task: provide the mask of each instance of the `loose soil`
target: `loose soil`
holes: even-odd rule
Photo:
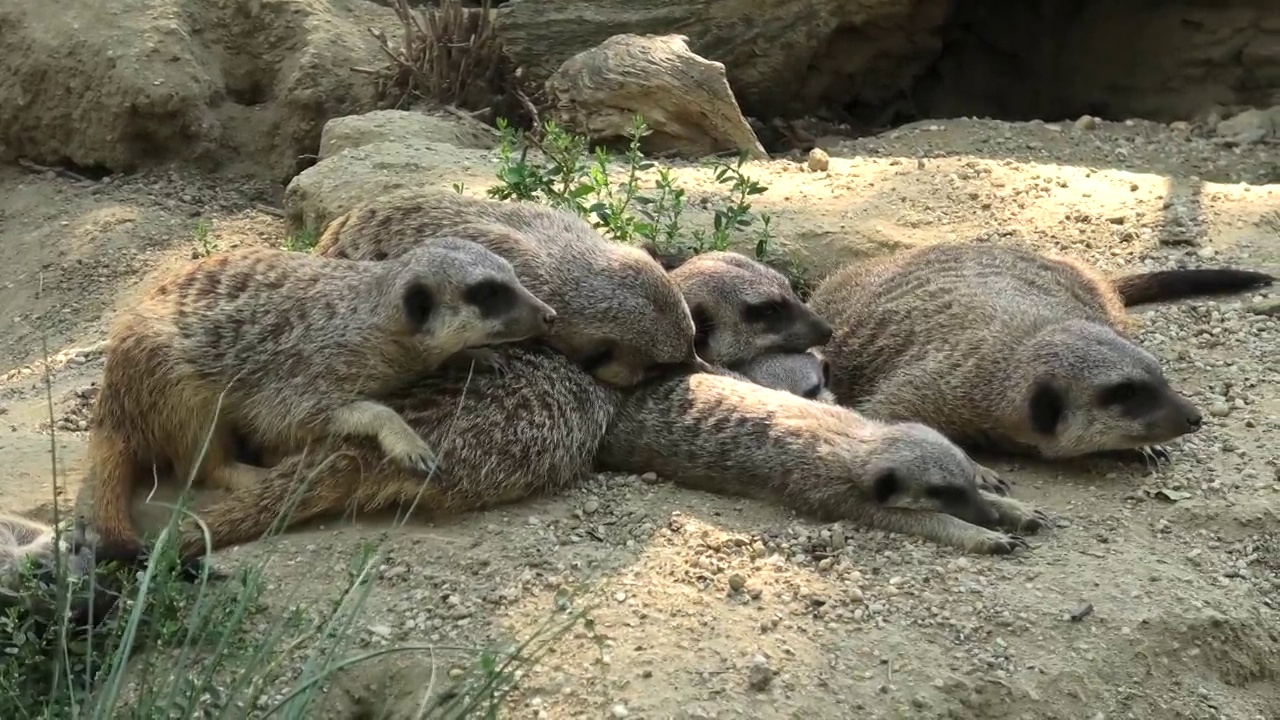
[[[325,602],[344,584],[349,561],[369,539],[384,539],[385,563],[363,619],[362,640],[372,648],[408,642],[485,648],[522,638],[566,604],[591,605],[597,638],[575,629],[527,676],[510,702],[511,717],[756,718],[1280,718],[1280,360],[1277,288],[1250,296],[1142,308],[1142,342],[1164,360],[1172,382],[1205,408],[1206,428],[1172,445],[1173,464],[1153,472],[1138,465],[1099,461],[1059,465],[987,460],[1016,483],[1014,493],[1054,514],[1058,526],[1032,539],[1032,550],[1012,557],[978,557],[844,524],[815,524],[768,505],[679,489],[655,477],[599,476],[571,494],[429,525],[339,520],[220,554],[220,565],[254,562],[273,552],[268,597]],[[830,170],[816,173],[794,159],[752,163],[747,172],[772,188],[757,201],[790,246],[856,244],[874,253],[950,239],[1004,240],[1075,254],[1110,270],[1225,263],[1280,273],[1280,184],[1258,184],[1280,167],[1280,145],[1222,148],[1167,126],[1141,122],[1085,127],[955,120],[927,122],[831,147]],[[102,368],[100,343],[112,311],[129,303],[152,272],[189,260],[208,246],[281,245],[285,235],[277,188],[237,178],[198,176],[181,169],[94,180],[6,166],[0,169],[0,302],[6,309],[0,355],[0,447],[7,469],[0,481],[5,510],[51,517],[49,413],[41,361],[48,347],[60,502],[69,508],[83,470],[87,410]],[[322,717],[354,717],[370,699],[402,700],[432,684],[438,689],[473,657],[442,651],[353,670],[331,687]],[[696,198],[715,192],[703,175],[685,167],[679,176]]]

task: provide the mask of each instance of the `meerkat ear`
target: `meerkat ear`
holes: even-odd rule
[[[823,386],[829,388],[831,383],[831,366],[828,360],[824,356],[819,356],[821,364],[821,373],[823,382]]]
[[[430,319],[434,310],[435,300],[431,291],[426,285],[419,281],[412,281],[405,289],[402,295],[402,303],[406,319],[410,327],[417,331],[422,329]]]
[[[885,505],[894,497],[904,491],[904,486],[894,469],[889,469],[879,474],[874,480],[871,487],[873,500],[878,504]]]
[[[710,337],[714,328],[714,322],[710,314],[703,305],[697,304],[690,308],[691,316],[695,325],[695,334],[694,345],[696,353],[703,358],[707,356],[710,346]]]
[[[1033,387],[1028,404],[1028,412],[1033,430],[1042,435],[1053,435],[1061,422],[1066,411],[1066,400],[1062,393],[1048,381],[1039,381]]]

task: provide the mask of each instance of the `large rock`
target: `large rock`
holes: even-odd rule
[[[476,121],[465,122],[454,116],[435,115],[424,112],[392,110],[382,110],[335,118],[323,125],[318,158],[322,160],[346,150],[383,142],[417,143],[428,142],[455,146],[461,148],[488,150],[498,146],[498,138],[494,129]]]
[[[410,187],[452,189],[459,185],[479,191],[494,183],[498,155],[489,151],[466,149],[444,143],[425,141],[384,141],[345,150],[321,161],[294,177],[286,189],[284,203],[291,228],[318,232],[333,218],[362,203],[389,192]]]
[[[193,160],[212,167],[235,165],[283,180],[300,168],[300,156],[315,155],[325,120],[374,107],[375,84],[368,76],[352,72],[352,66],[380,65],[384,60],[367,27],[395,28],[394,14],[369,3],[322,0],[211,0],[193,3],[170,0],[68,0],[53,7],[31,2],[8,2],[0,7],[0,56],[6,71],[0,75],[0,143],[6,156],[21,155],[42,163],[66,163],[123,171],[176,159]]]
[[[731,150],[742,151],[757,159],[769,157],[741,112],[726,79],[724,64],[704,59],[689,51],[688,38],[680,35],[643,36],[623,33],[568,59],[546,83],[554,119],[568,129],[598,141],[623,139],[630,134],[636,114],[645,118],[650,130],[641,143],[646,153],[672,153],[689,159]]]

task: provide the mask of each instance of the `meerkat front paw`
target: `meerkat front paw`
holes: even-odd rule
[[[410,469],[426,474],[432,474],[437,468],[439,463],[437,457],[426,441],[406,427],[405,431],[386,435],[381,438],[381,445],[387,456],[396,462]]]
[[[1011,498],[984,492],[983,497],[997,513],[997,526],[1016,532],[1034,534],[1043,528],[1051,525],[1051,519],[1047,514],[1023,502]]]
[[[969,544],[968,551],[978,554],[1005,555],[1013,553],[1019,548],[1026,549],[1030,547],[1026,540],[1018,535],[985,529],[982,536]]]
[[[1011,488],[1009,482],[1001,478],[997,472],[985,466],[975,463],[976,471],[975,480],[978,487],[981,490],[1003,496],[1008,494]]]

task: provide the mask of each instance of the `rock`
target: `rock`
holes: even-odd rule
[[[807,162],[809,170],[817,172],[826,172],[829,168],[830,158],[827,152],[818,147],[814,147],[809,151]]]
[[[1098,125],[1097,120],[1093,117],[1089,115],[1083,115],[1075,121],[1074,126],[1077,130],[1088,131],[1096,129]]]
[[[728,577],[728,584],[731,591],[735,593],[742,591],[746,584],[746,579],[741,574],[733,573]]]
[[[423,112],[392,110],[381,110],[362,114],[334,118],[325,123],[320,140],[319,157],[322,161],[347,149],[363,147],[381,142],[398,142],[408,144],[419,142],[441,143],[467,149],[488,150],[497,147],[498,139],[493,129],[476,120],[468,121],[454,115],[435,115]]]
[[[1254,144],[1269,140],[1280,139],[1280,105],[1265,110],[1249,109],[1231,118],[1222,121],[1217,124],[1215,142],[1226,145],[1241,145]]]
[[[554,119],[569,130],[602,141],[627,137],[636,114],[643,116],[651,129],[641,143],[647,153],[671,153],[687,158],[697,158],[728,150],[743,150],[756,159],[769,157],[744,117],[725,77],[725,65],[696,56],[688,47],[688,38],[682,35],[649,35],[619,34],[566,60],[546,82]]]
[[[0,79],[0,143],[32,160],[53,165],[68,163],[125,172],[182,158],[215,168],[233,164],[283,182],[299,170],[299,157],[316,153],[323,123],[331,117],[374,108],[376,87],[369,77],[351,72],[351,67],[385,62],[367,27],[395,27],[393,13],[368,3],[332,5],[326,0],[277,0],[268,18],[237,2],[181,3],[176,0],[126,0],[109,4],[81,0],[70,0],[51,15],[45,7],[27,3],[7,3],[0,11],[0,54],[7,70]]]
[[[1253,314],[1258,315],[1272,317],[1280,317],[1280,300],[1270,300],[1253,303],[1248,307],[1248,311]]]
[[[1230,414],[1231,410],[1230,406],[1227,403],[1218,401],[1212,404],[1209,409],[1209,414],[1214,417],[1226,417]]]
[[[407,143],[387,141],[349,149],[322,161],[300,173],[289,184],[284,195],[284,206],[292,227],[318,231],[331,219],[361,203],[391,191],[411,187],[451,189],[457,182],[479,190],[495,181],[493,166],[497,156],[488,151],[468,150],[437,142],[421,141]]]
[[[752,660],[748,672],[748,684],[751,689],[757,691],[763,691],[768,688],[775,674],[768,662],[763,656],[757,655]]]

